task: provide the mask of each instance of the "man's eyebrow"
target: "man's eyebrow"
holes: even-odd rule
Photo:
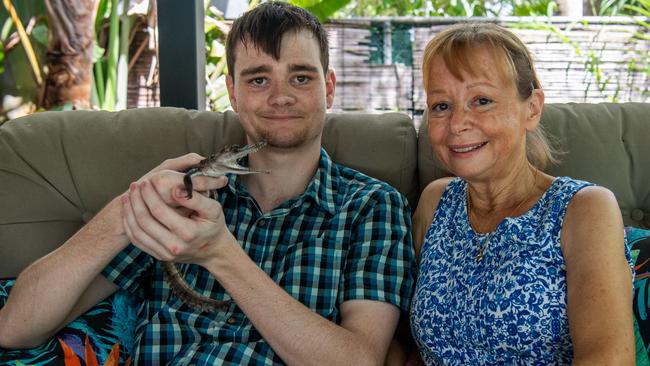
[[[270,72],[271,68],[270,67],[265,65],[261,65],[256,67],[246,68],[241,71],[241,76],[247,76],[261,73]]]
[[[289,72],[297,72],[301,71],[306,72],[311,72],[316,73],[319,71],[317,67],[311,65],[305,64],[290,64],[289,67]]]

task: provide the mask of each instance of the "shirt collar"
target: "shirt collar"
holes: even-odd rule
[[[334,163],[325,150],[321,147],[319,162],[318,167],[314,176],[303,194],[294,200],[298,202],[302,202],[307,199],[312,199],[316,204],[329,213],[333,215],[336,213],[336,199],[334,194],[338,187],[338,169],[336,169]],[[234,174],[228,174],[228,189],[235,194],[245,196],[251,196],[238,180],[238,176]],[[248,160],[246,156],[240,161],[240,165],[244,166],[248,166]]]

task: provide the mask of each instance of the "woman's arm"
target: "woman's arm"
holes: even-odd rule
[[[567,309],[571,336],[574,348],[574,365],[634,365],[635,357],[632,304],[632,274],[624,253],[624,228],[618,204],[613,194],[607,188],[592,186],[580,190],[574,197],[568,207],[561,234],[562,248],[567,268]]]
[[[413,229],[413,240],[415,248],[416,258],[419,263],[420,251],[427,231],[431,224],[440,199],[449,182],[454,178],[449,177],[435,180],[428,185],[423,191],[420,197],[418,205],[412,217]]]

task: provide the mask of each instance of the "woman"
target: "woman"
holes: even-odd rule
[[[624,243],[624,229],[618,205],[613,194],[607,189],[567,177],[552,177],[542,171],[546,164],[556,161],[539,127],[544,98],[528,49],[510,30],[491,24],[459,24],[440,33],[426,46],[422,68],[427,99],[427,118],[429,138],[437,159],[456,177],[433,181],[423,192],[413,219],[416,250],[420,258],[419,276],[411,309],[411,329],[423,361],[430,365],[564,365],[634,364],[634,339],[632,313],[632,275]]]

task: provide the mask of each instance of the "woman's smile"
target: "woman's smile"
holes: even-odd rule
[[[482,148],[483,147],[488,144],[488,140],[483,142],[471,144],[455,145],[450,145],[449,148],[453,153],[458,154],[463,154],[463,155],[477,150]]]

